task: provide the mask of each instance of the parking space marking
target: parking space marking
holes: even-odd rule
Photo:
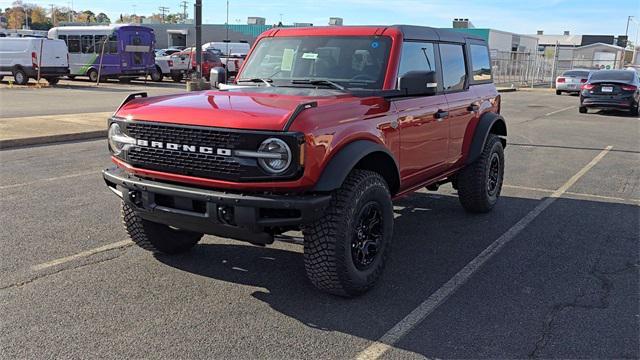
[[[573,192],[565,191],[564,194],[598,199],[620,201],[631,202],[635,202],[640,203],[640,199],[616,197],[600,195],[585,193]],[[505,184],[504,183],[503,188],[507,188],[539,192],[549,193],[553,193],[555,190],[539,188],[522,186],[515,185]]]
[[[610,151],[613,146],[608,146],[559,188],[527,214],[472,260],[462,269],[404,318],[396,324],[380,338],[358,354],[356,358],[360,360],[371,359],[378,359],[383,355],[398,341],[428,316],[471,277],[476,272],[503,247],[513,239],[534,220],[548,207],[561,196]]]
[[[58,265],[82,258],[97,254],[103,252],[117,249],[127,247],[133,245],[133,242],[128,239],[126,240],[120,241],[84,251],[76,254],[35,265],[31,267],[31,271],[38,271]]]
[[[555,190],[539,188],[522,186],[515,185],[503,184],[503,188],[509,188],[523,190],[539,192],[553,193]]]
[[[547,117],[567,110],[574,109],[577,107],[575,106],[570,106],[565,108],[564,108],[554,111],[547,113],[543,116]]]
[[[54,181],[82,176],[90,175],[92,174],[97,176],[99,174],[99,170],[94,170],[90,171],[72,174],[60,176],[48,178],[40,179],[32,181],[16,184],[0,186],[0,190],[2,190],[36,184],[42,182]]]

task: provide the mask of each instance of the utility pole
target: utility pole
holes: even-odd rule
[[[161,10],[162,16],[162,23],[166,22],[165,21],[165,12],[168,12],[169,8],[164,6],[161,6],[157,9],[159,9],[160,12]]]
[[[631,20],[634,16],[628,16],[627,22],[626,25],[625,36],[628,36],[629,24]]]
[[[184,0],[186,1],[181,1],[181,7],[183,7],[183,19],[182,17],[183,22],[186,22],[187,16],[187,11],[188,1]]]
[[[196,54],[196,78],[199,82],[202,76],[201,69],[202,71],[202,41],[201,37],[202,33],[202,0],[196,0],[194,6],[194,10],[196,38],[195,50]]]
[[[55,4],[50,4],[51,8],[51,13],[52,25],[55,26],[56,26],[55,9]]]

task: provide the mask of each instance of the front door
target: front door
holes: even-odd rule
[[[396,99],[393,104],[396,108],[400,133],[400,173],[403,184],[409,187],[425,182],[435,175],[443,171],[446,166],[448,155],[449,131],[449,123],[446,116],[440,116],[448,109],[445,97],[440,95]],[[437,66],[435,44],[426,42],[417,42],[405,41],[403,45],[398,77],[410,71],[438,71]]]

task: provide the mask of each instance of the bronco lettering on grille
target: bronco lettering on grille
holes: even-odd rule
[[[171,143],[167,142],[167,143],[162,142],[145,140],[141,139],[136,139],[136,145],[138,146],[155,148],[181,151],[195,153],[210,154],[214,154],[224,156],[231,156],[231,150],[222,148],[215,149],[212,147],[203,146],[199,146],[184,144]]]

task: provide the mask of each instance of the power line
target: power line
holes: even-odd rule
[[[185,21],[186,21],[187,17],[187,11],[188,1],[181,1],[180,3],[183,8],[183,16],[182,20]]]
[[[157,9],[159,9],[160,12],[161,10],[162,16],[162,23],[166,22],[165,21],[165,13],[168,12],[169,8],[164,6],[161,6]]]

